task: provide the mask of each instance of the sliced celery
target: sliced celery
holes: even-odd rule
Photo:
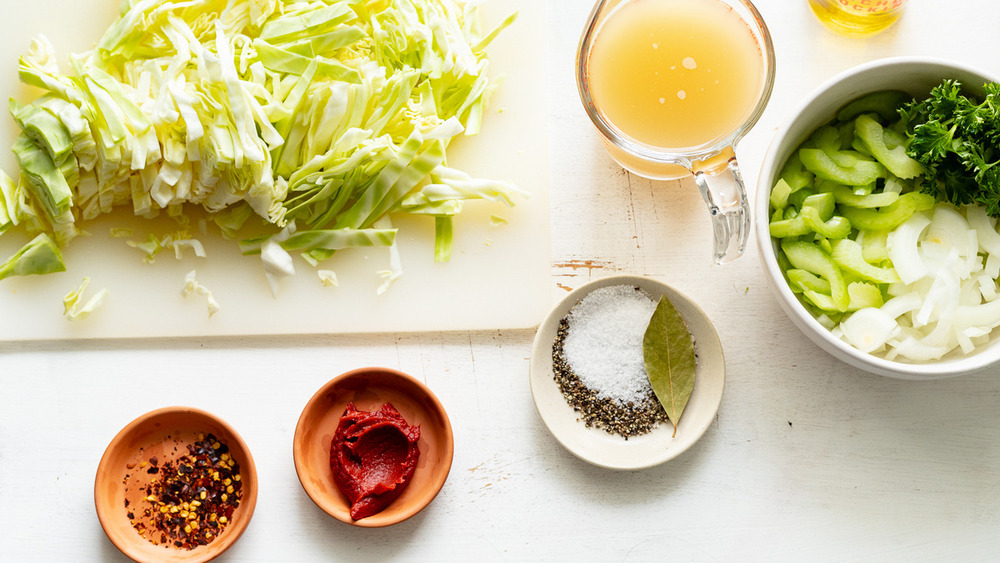
[[[855,130],[857,137],[875,159],[895,175],[903,179],[910,179],[922,174],[922,166],[915,160],[909,157],[903,144],[895,144],[894,148],[888,147],[883,126],[867,115],[859,115],[855,121]]]
[[[793,191],[790,185],[783,179],[779,179],[771,190],[770,198],[770,202],[772,209],[779,210],[784,209],[788,204],[788,198]]]
[[[887,121],[894,121],[899,118],[897,110],[903,103],[912,98],[904,92],[893,90],[886,90],[871,93],[854,100],[843,107],[837,114],[837,120],[846,121],[862,113],[874,112]]]
[[[772,213],[771,217],[770,222],[773,222],[782,220],[784,216],[784,212],[783,209],[777,209]]]
[[[769,226],[770,235],[776,238],[783,238],[803,235],[814,232],[825,238],[840,239],[849,236],[852,227],[848,220],[840,216],[834,216],[826,221],[822,221],[818,209],[811,207],[804,207],[795,218],[778,221],[772,221]]]
[[[809,138],[786,162],[769,196],[773,211],[769,226],[770,234],[779,241],[778,261],[786,276],[790,288],[813,315],[838,322],[854,311],[883,306],[889,284],[900,283],[900,277],[889,258],[888,234],[917,212],[932,209],[935,203],[935,197],[915,190],[914,182],[922,173],[922,166],[904,153],[908,140],[900,130],[897,108],[909,98],[903,92],[883,91],[862,97],[842,108],[835,121],[816,129]]]
[[[844,238],[850,234],[851,225],[846,219],[833,215],[836,207],[836,203],[831,193],[809,195],[803,200],[800,212],[784,220],[772,220],[769,226],[770,234],[777,238],[785,238],[805,235],[814,232],[825,238]]]
[[[820,149],[828,153],[841,151],[841,134],[838,129],[830,125],[826,125],[819,128],[810,136],[810,140]]]
[[[845,151],[840,151],[832,156],[822,149],[812,149],[804,148],[799,150],[799,156],[805,168],[814,173],[817,177],[852,186],[863,186],[874,182],[883,175],[884,167],[876,162],[851,158],[855,161],[849,165],[847,159],[834,157],[851,156]]]
[[[854,127],[853,122],[848,122],[844,123],[841,123],[836,126],[840,137],[839,141],[840,143],[839,148],[843,149],[852,148],[852,144],[855,139]]]
[[[804,290],[802,293],[804,298],[808,299],[812,304],[824,312],[831,311],[839,311],[838,306],[831,296],[827,294],[810,290]]]
[[[817,306],[830,311],[846,311],[849,304],[849,297],[843,274],[831,257],[816,244],[798,241],[782,241],[781,248],[789,262],[797,269],[801,269],[821,277],[830,283],[830,301],[827,308],[812,300]],[[805,296],[810,292],[804,292]]]
[[[818,193],[810,196],[804,199],[802,205],[802,209],[811,208],[816,209],[820,219],[825,221],[833,217],[836,207],[836,201],[832,193]]]
[[[852,272],[863,279],[879,283],[894,283],[900,281],[898,276],[894,269],[874,266],[864,260],[862,246],[854,240],[842,239],[831,242],[833,252],[831,256],[834,261],[842,270]]]
[[[853,227],[862,230],[892,230],[907,220],[914,212],[928,210],[934,206],[935,200],[934,196],[920,192],[910,192],[900,196],[895,203],[880,209],[869,209],[845,207],[841,209],[842,214],[850,221]]]
[[[856,193],[852,187],[828,181],[824,181],[817,186],[820,192],[832,194],[838,204],[850,207],[865,208],[873,208],[889,206],[895,202],[898,198],[900,194],[893,192],[882,192],[862,194]]]
[[[848,285],[848,292],[850,300],[848,308],[849,311],[855,311],[869,307],[880,308],[884,303],[884,299],[880,289],[874,284],[863,282],[853,282]]]
[[[777,260],[779,268],[783,271],[788,271],[795,268],[793,267],[785,255],[784,252],[779,249],[777,253]]]
[[[793,269],[786,270],[786,274],[793,290],[800,292],[806,290],[814,291],[829,294],[831,290],[830,282],[812,273],[802,269]]]
[[[817,235],[814,239],[814,243],[819,246],[819,248],[829,255],[832,255],[832,247],[830,239]]]
[[[873,159],[875,158],[865,143],[855,136],[852,141],[850,145],[851,149],[852,149]],[[853,123],[852,126],[853,129]]]
[[[779,177],[786,182],[790,187],[792,192],[794,192],[805,187],[813,185],[814,174],[805,169],[798,155],[798,151],[794,151],[788,159],[782,169]]]
[[[806,198],[818,192],[811,188],[804,188],[794,192],[789,196],[788,201],[789,206],[797,209],[801,208]]]
[[[889,259],[888,253],[887,238],[890,231],[863,231],[859,236],[862,246],[862,255],[865,261],[871,263],[878,263]]]
[[[907,138],[905,134],[893,129],[890,127],[883,127],[883,139],[888,149],[894,149],[898,146],[903,145],[907,142]]]

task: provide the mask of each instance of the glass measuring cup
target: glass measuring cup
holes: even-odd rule
[[[771,38],[761,15],[748,0],[598,0],[584,29],[577,55],[577,82],[581,100],[611,156],[627,170],[649,179],[664,180],[693,176],[712,215],[715,263],[727,262],[742,255],[750,232],[750,210],[734,147],[758,120],[768,101],[774,82],[775,58]]]

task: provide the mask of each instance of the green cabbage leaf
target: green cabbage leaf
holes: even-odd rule
[[[79,234],[79,223],[126,205],[140,218],[164,213],[182,220],[193,205],[205,209],[225,236],[240,239],[243,253],[255,254],[265,247],[300,253],[310,264],[317,265],[341,249],[356,246],[386,246],[395,253],[396,228],[385,228],[392,213],[426,216],[435,221],[435,260],[449,259],[453,220],[465,201],[480,199],[511,205],[528,194],[506,182],[474,178],[448,165],[447,148],[456,137],[478,134],[487,102],[497,83],[488,76],[487,46],[516,14],[488,32],[481,29],[477,2],[458,0],[123,0],[119,16],[89,52],[73,55],[62,70],[47,39],[39,36],[19,62],[20,81],[42,90],[40,96],[26,105],[12,99],[8,109],[22,132],[12,147],[21,171],[15,181],[0,175],[0,234],[17,226],[31,234],[44,233],[58,251]],[[399,275],[398,256],[392,255],[393,280]]]

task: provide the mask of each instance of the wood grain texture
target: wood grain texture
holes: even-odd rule
[[[213,411],[237,428],[253,452],[261,484],[256,513],[245,535],[221,561],[459,560],[500,561],[548,560],[689,561],[984,561],[1000,553],[1000,369],[939,382],[903,382],[866,374],[837,361],[812,344],[785,319],[764,280],[753,246],[745,257],[721,268],[710,264],[710,226],[699,195],[689,182],[651,182],[624,174],[605,155],[577,101],[572,72],[573,51],[590,6],[571,0],[548,0],[551,30],[547,52],[550,97],[552,246],[551,294],[555,300],[587,280],[614,273],[646,274],[673,285],[697,301],[716,323],[727,357],[727,386],[716,422],[694,448],[663,466],[639,472],[613,473],[587,465],[563,450],[541,425],[528,392],[528,358],[533,330],[392,334],[0,344],[0,560],[123,560],[101,531],[93,507],[93,477],[103,449],[119,429],[142,412],[170,404],[185,404]],[[331,519],[314,506],[298,485],[292,464],[291,439],[299,412],[316,389],[339,373],[364,365],[384,365],[410,373],[432,388],[452,417],[456,446],[452,473],[437,499],[417,517],[385,530],[359,530]],[[911,2],[898,26],[866,41],[835,36],[816,23],[804,0],[761,0],[757,3],[774,35],[778,58],[777,84],[768,111],[736,151],[749,179],[753,179],[773,131],[805,94],[839,70],[884,56],[914,54],[952,58],[998,71],[1000,5],[989,1]]]

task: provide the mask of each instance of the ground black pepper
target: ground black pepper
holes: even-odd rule
[[[210,543],[219,535],[230,521],[242,497],[242,485],[239,466],[229,453],[229,448],[212,434],[202,435],[195,442],[187,445],[188,453],[160,465],[156,456],[149,459],[146,473],[157,476],[145,486],[145,500],[148,506],[143,510],[141,518],[137,518],[134,511],[128,511],[128,517],[136,530],[154,544],[169,544],[179,548],[190,549]],[[147,465],[145,460],[140,467]]]
[[[626,440],[630,437],[648,433],[659,424],[668,422],[668,418],[664,409],[655,396],[651,388],[646,396],[639,402],[623,403],[611,398],[599,397],[597,392],[587,387],[574,372],[565,358],[563,347],[569,328],[568,318],[562,318],[554,341],[552,354],[554,378],[560,390],[568,402],[580,415],[587,427],[599,428],[609,433],[623,436]]]

